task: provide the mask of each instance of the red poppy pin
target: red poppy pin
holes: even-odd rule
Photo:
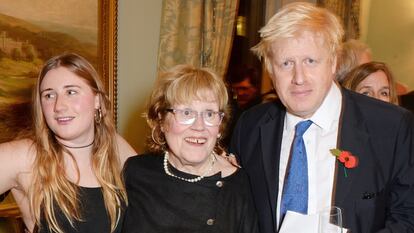
[[[337,149],[331,149],[330,152],[335,156],[336,156],[339,161],[344,164],[344,168],[345,176],[346,178],[347,176],[346,168],[350,168],[348,169],[355,168],[358,164],[358,158],[350,152],[348,151],[344,151]]]

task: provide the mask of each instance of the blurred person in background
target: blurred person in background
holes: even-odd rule
[[[349,39],[347,42],[342,43],[338,58],[337,70],[336,74],[336,78],[341,84],[346,76],[351,70],[359,65],[372,61],[372,53],[370,48],[364,43],[358,40],[353,39]]]
[[[257,70],[254,68],[245,65],[238,67],[234,68],[234,70],[230,72],[230,77],[229,79],[234,96],[235,95],[238,105],[238,106],[242,111],[261,102],[260,93],[260,81]]]
[[[342,85],[346,88],[357,92],[361,94],[369,96],[383,101],[392,103],[398,105],[398,98],[396,90],[396,85],[392,74],[390,70],[385,63],[379,62],[370,62],[361,65],[357,67],[350,71],[343,81]]]

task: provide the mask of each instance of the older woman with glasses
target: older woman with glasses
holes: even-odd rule
[[[159,78],[151,97],[146,115],[148,123],[152,131],[148,144],[150,153],[130,158],[125,164],[124,173],[129,204],[125,218],[123,232],[223,232],[228,233],[237,232],[258,233],[257,219],[251,196],[248,179],[244,171],[234,166],[225,159],[224,150],[220,147],[218,142],[222,135],[229,117],[227,102],[228,98],[226,87],[222,79],[213,72],[204,68],[200,69],[187,65],[179,65],[164,74]]]

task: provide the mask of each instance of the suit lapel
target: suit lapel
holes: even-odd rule
[[[366,132],[364,119],[361,117],[361,113],[354,107],[357,105],[350,103],[353,101],[346,92],[343,91],[343,105],[340,122],[338,136],[338,149],[348,151],[358,157],[359,162],[361,162],[360,155],[366,154],[366,145],[368,145],[369,136]],[[345,168],[344,164],[337,160],[336,163],[335,173],[336,175],[334,183],[333,198],[334,196],[333,202],[335,205],[342,206],[345,198],[351,190],[352,184],[355,180],[356,177],[361,177],[358,175],[361,171],[361,170],[359,165],[354,168]]]
[[[261,145],[262,156],[267,185],[268,195],[270,199],[272,213],[274,221],[275,227],[276,230],[276,209],[278,189],[279,169],[279,161],[280,157],[281,143],[283,132],[283,127],[284,121],[285,111],[279,111],[279,109],[285,109],[283,108],[278,108],[273,111],[269,111],[268,114],[269,119],[265,123],[261,125],[260,129]]]

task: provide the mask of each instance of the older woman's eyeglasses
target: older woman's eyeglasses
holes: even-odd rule
[[[166,109],[167,112],[172,112],[177,122],[183,125],[192,125],[200,115],[207,126],[216,126],[220,125],[224,116],[224,112],[220,112],[216,111],[208,110],[200,112],[190,109]]]

